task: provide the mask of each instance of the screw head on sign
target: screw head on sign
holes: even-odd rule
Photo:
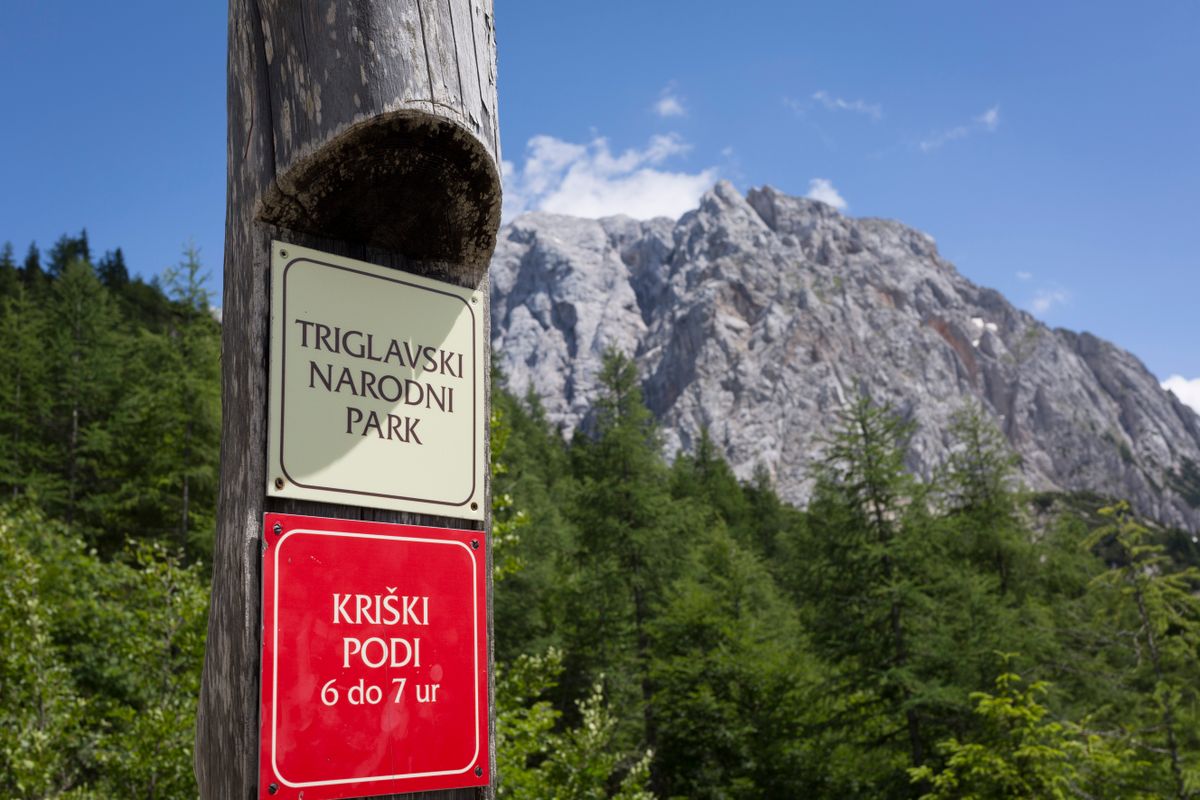
[[[276,535],[282,534],[282,525],[279,523],[275,523],[273,530]]]
[[[478,540],[473,540],[472,539],[471,544],[472,549],[478,549],[479,545],[479,544]]]
[[[287,258],[288,252],[285,250],[281,250],[280,253],[281,257]]]
[[[473,501],[470,505],[471,510],[474,511],[478,509],[478,503]]]
[[[276,794],[278,790],[278,784],[272,783],[268,786],[268,790],[270,794]]]
[[[483,773],[482,767],[481,766],[477,766],[474,772],[477,777],[481,777]]]
[[[282,489],[284,486],[284,480],[280,477],[275,479],[274,484],[276,489]]]

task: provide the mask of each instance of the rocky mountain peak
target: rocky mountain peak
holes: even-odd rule
[[[635,357],[642,372],[647,403],[662,423],[668,453],[690,449],[704,427],[741,477],[748,478],[759,463],[770,471],[782,496],[803,505],[813,487],[812,465],[848,396],[862,391],[891,404],[918,423],[910,458],[915,469],[928,474],[947,456],[945,430],[952,413],[969,402],[991,413],[1022,460],[1022,478],[1033,489],[1086,490],[1130,498],[1140,510],[1166,523],[1200,530],[1200,418],[1161,387],[1136,357],[1092,335],[1049,328],[990,289],[975,286],[939,255],[933,237],[890,220],[848,217],[826,204],[765,187],[742,194],[722,180],[679,220],[585,219],[542,213],[526,214],[502,229],[492,267],[492,344],[512,390],[540,394],[549,417],[568,435],[587,418],[603,353],[614,346]]]

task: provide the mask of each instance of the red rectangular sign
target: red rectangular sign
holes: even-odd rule
[[[264,526],[259,798],[322,800],[484,785],[489,783],[485,549],[482,532],[275,514],[266,514]]]

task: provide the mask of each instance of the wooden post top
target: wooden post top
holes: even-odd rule
[[[248,200],[257,219],[290,230],[394,252],[413,260],[454,263],[460,267],[485,268],[494,247],[500,216],[499,134],[496,110],[495,47],[491,0],[433,0],[328,2],[263,0],[231,20],[230,89],[230,161],[242,156],[255,160],[249,149],[261,143],[269,177]],[[255,52],[255,58],[238,58],[234,47]],[[271,139],[254,142],[255,135],[267,132]],[[240,155],[232,147],[240,140],[246,145]]]

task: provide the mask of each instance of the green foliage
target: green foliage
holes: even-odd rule
[[[581,706],[598,680],[621,713],[612,746],[622,752],[650,748],[650,786],[657,797],[1031,797],[1067,785],[1101,798],[1175,795],[1164,761],[1162,703],[1173,699],[1185,779],[1196,727],[1192,692],[1198,672],[1178,648],[1172,695],[1157,690],[1129,649],[1134,639],[1103,621],[1105,576],[1113,580],[1122,561],[1110,535],[1081,546],[1104,520],[1085,497],[1057,499],[1038,514],[1012,483],[1014,459],[999,433],[977,410],[960,412],[950,429],[954,454],[931,482],[915,479],[904,463],[909,426],[888,409],[860,400],[847,407],[840,432],[828,443],[812,503],[803,514],[778,501],[765,469],[739,483],[704,431],[693,449],[666,466],[630,360],[609,353],[591,427],[563,450],[533,400],[519,403],[501,390],[495,396],[513,425],[498,483],[511,488],[516,508],[533,498],[527,531],[555,527],[497,587],[497,608],[536,608],[547,635],[530,638],[503,663],[525,669],[535,641],[562,647],[562,672],[557,687],[544,683],[524,694],[510,692],[504,719],[519,711],[526,731],[509,787],[510,796],[552,796],[530,776],[554,758],[537,744],[582,722]],[[1052,716],[1040,702],[1045,682],[1021,690],[1000,652],[1020,651],[1031,674],[1055,676],[1058,713]],[[1192,587],[1184,545],[1174,537],[1175,556],[1148,570]],[[1027,784],[1005,784],[1029,760]],[[1180,636],[1178,613],[1160,637]],[[1008,675],[993,695],[996,674]],[[533,579],[524,572],[550,566]]]
[[[33,246],[19,280],[0,278],[0,330],[7,343],[0,360],[0,488],[3,496],[31,498],[53,515],[69,521],[106,554],[118,552],[127,536],[170,539],[194,558],[206,556],[212,537],[219,427],[219,327],[209,313],[204,273],[194,247],[186,250],[182,263],[164,274],[169,297],[160,287],[131,279],[120,250],[104,255],[98,269],[92,263],[86,235],[62,237],[51,251],[50,275],[42,274],[37,249]]]
[[[1120,638],[1130,650],[1128,680],[1136,688],[1132,720],[1141,723],[1142,752],[1160,765],[1162,789],[1184,798],[1200,791],[1200,686],[1196,679],[1200,658],[1200,571],[1193,567],[1176,570],[1163,545],[1152,540],[1149,528],[1134,518],[1127,503],[1121,502],[1100,510],[1112,522],[1096,530],[1084,543],[1091,549],[1105,548],[1116,564],[1093,579],[1104,610],[1102,619],[1122,634]]]
[[[601,800],[606,797],[615,800],[650,800],[653,796],[646,788],[650,775],[651,751],[634,760],[623,754],[615,740],[619,720],[606,705],[601,681],[596,681],[586,698],[577,702],[579,724],[552,743],[552,753],[544,765],[551,791],[537,796],[555,798],[559,800]],[[615,788],[609,788],[614,777],[618,777]]]
[[[533,797],[545,790],[546,778],[540,767],[551,751],[550,738],[561,713],[543,696],[554,686],[562,668],[561,652],[552,648],[543,655],[521,655],[506,667],[498,668],[496,679],[496,698],[498,709],[496,724],[498,771],[499,779],[498,796],[516,798]]]
[[[7,796],[24,798],[68,796],[185,798],[195,796],[191,752],[204,643],[208,594],[201,568],[183,566],[158,543],[133,544],[118,561],[103,561],[63,526],[36,512],[0,506],[0,568],[18,579],[6,582],[0,607],[0,633],[5,647],[0,659],[0,737],[3,741],[0,786]]]
[[[493,564],[492,569],[493,579],[498,582],[518,571],[524,566],[517,552],[520,542],[520,531],[529,521],[528,515],[522,510],[516,509],[512,493],[493,490],[492,496],[492,524],[491,537]],[[490,422],[490,463],[492,479],[495,483],[508,472],[503,457],[512,429],[506,419],[504,410],[498,405],[493,407]]]
[[[739,527],[747,523],[751,513],[751,504],[743,488],[728,465],[718,453],[715,445],[710,438],[708,428],[703,428],[693,454],[679,453],[671,469],[671,491],[674,499],[687,502],[701,503],[709,509],[712,517],[729,525]]]
[[[0,708],[4,741],[0,795],[19,797],[195,797],[190,757],[207,607],[205,569],[194,560],[207,554],[215,509],[219,390],[219,328],[209,314],[203,273],[194,249],[166,278],[170,298],[156,285],[130,279],[121,251],[105,254],[96,269],[85,233],[62,237],[50,251],[46,273],[35,245],[15,276],[9,274],[11,255],[0,266],[0,328],[8,343],[0,359],[0,490],[12,503],[0,508],[6,583],[0,630],[5,645]],[[191,566],[172,554],[186,548]]]
[[[76,692],[62,654],[52,641],[54,608],[43,597],[44,570],[25,545],[29,527],[39,521],[33,516],[4,513],[0,518],[0,572],[6,577],[0,588],[0,793],[13,798],[36,798],[56,796],[73,787],[79,779],[78,750],[82,749],[90,734],[84,721],[86,703]]]
[[[562,714],[544,697],[554,686],[562,670],[562,652],[552,649],[540,656],[523,655],[497,674],[497,741],[499,781],[497,795],[501,798],[546,798],[550,800],[649,800],[653,796],[645,789],[649,774],[650,754],[622,753],[615,741],[616,720],[605,701],[599,682],[577,706],[579,722],[575,728],[556,730]]]
[[[0,352],[0,373],[7,378],[0,382],[0,483],[8,495],[14,497],[24,492],[38,496],[50,495],[58,482],[57,476],[48,468],[53,462],[42,432],[44,412],[48,402],[50,364],[43,354],[42,343],[46,337],[47,317],[25,284],[13,283],[9,294],[0,301],[0,332],[7,344]]]
[[[141,331],[125,366],[128,386],[108,420],[92,434],[88,444],[97,454],[98,489],[92,493],[92,518],[102,519],[105,530],[120,529],[122,522],[136,519],[140,528],[158,529],[192,555],[207,555],[214,529],[220,413],[219,329],[208,311],[209,303],[197,251],[189,246],[179,267],[166,270],[163,281],[178,311],[163,332]]]
[[[544,652],[547,648],[562,645],[563,631],[569,619],[565,600],[576,566],[572,559],[576,532],[567,515],[575,486],[566,445],[560,436],[548,426],[535,396],[522,402],[503,390],[503,378],[495,376],[492,403],[500,429],[507,429],[500,458],[503,469],[493,473],[492,498],[514,497],[514,505],[498,511],[492,535],[496,538],[496,521],[505,524],[521,519],[512,538],[504,535],[494,567],[504,571],[503,582],[497,585],[494,610],[495,628],[507,632],[496,640],[497,659],[507,662],[521,654]]]
[[[49,304],[49,317],[43,353],[50,365],[46,407],[43,419],[48,431],[52,462],[66,467],[59,492],[45,498],[48,507],[72,522],[79,515],[80,504],[87,495],[86,482],[91,459],[85,449],[86,440],[112,405],[118,390],[119,339],[116,329],[117,316],[115,307],[87,261],[71,260],[56,271]]]
[[[721,526],[694,537],[685,573],[672,586],[665,606],[654,624],[654,701],[659,732],[657,747],[663,795],[701,798],[802,796],[806,787],[803,766],[793,745],[804,717],[800,689],[813,682],[817,667],[806,651],[798,619],[758,559],[735,544]]]
[[[1023,687],[1020,676],[1007,671],[996,678],[996,693],[977,692],[972,695],[981,724],[975,741],[963,742],[951,737],[937,744],[946,764],[938,771],[928,765],[909,770],[913,783],[930,787],[921,800],[997,800],[1029,798],[1064,800],[1078,797],[1128,799],[1156,796],[1139,791],[1129,780],[1144,766],[1126,746],[1086,730],[1076,723],[1056,721],[1049,716],[1049,710],[1039,702],[1047,692],[1047,684],[1038,681]]]

